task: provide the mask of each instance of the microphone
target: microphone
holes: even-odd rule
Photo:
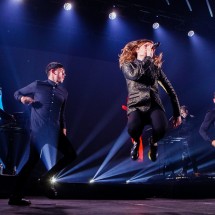
[[[160,46],[161,43],[159,42],[157,42],[153,44],[152,49],[155,49]]]

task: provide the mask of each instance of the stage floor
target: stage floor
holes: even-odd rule
[[[117,215],[126,214],[139,215],[137,214],[146,215],[170,215],[181,215],[179,214],[189,215],[215,214],[215,199],[191,199],[187,200],[183,199],[170,199],[152,198],[140,200],[84,200],[54,199],[50,199],[43,197],[36,197],[28,196],[32,203],[31,206],[11,206],[7,204],[7,199],[0,199],[0,213],[8,215],[23,214],[39,214],[48,215],[52,214],[59,215],[59,214],[66,215],[85,215],[83,214],[92,215],[111,215]]]
[[[91,184],[71,183],[60,183],[55,185],[58,192],[57,198],[47,198],[45,194],[36,185],[32,185],[28,188],[36,188],[32,190],[27,188],[28,193],[27,197],[32,202],[31,206],[12,206],[8,205],[9,190],[11,188],[15,178],[2,176],[0,178],[1,186],[0,213],[8,215],[23,214],[35,214],[33,215],[41,214],[48,215],[52,214],[73,215],[85,214],[90,215],[111,215],[129,214],[136,215],[140,214],[143,215],[181,215],[179,214],[189,215],[215,214],[215,182],[214,175],[208,175],[192,178],[174,178],[157,175],[151,178],[147,183],[129,184],[95,183]]]
[[[33,181],[26,186],[26,195],[31,196],[45,196],[50,198],[54,198],[52,190],[52,186],[54,186],[57,192],[57,199],[88,199],[95,200],[93,199],[114,200],[141,200],[151,198],[185,199],[215,199],[215,174],[211,175],[203,175],[196,177],[168,177],[161,175],[156,175],[150,178],[147,182],[133,183],[87,183],[57,183],[53,185],[48,185],[45,187],[41,187],[36,179],[33,183]],[[9,197],[10,193],[15,181],[15,177],[0,176],[0,198],[5,199]]]

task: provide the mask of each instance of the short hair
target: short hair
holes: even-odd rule
[[[49,63],[46,67],[46,70],[45,71],[48,76],[48,72],[52,69],[63,68],[63,65],[61,63],[57,62],[53,62]]]
[[[189,111],[188,110],[187,106],[183,105],[179,108],[182,109],[185,111]]]

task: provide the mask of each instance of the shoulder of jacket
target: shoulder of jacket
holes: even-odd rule
[[[215,117],[215,110],[214,109],[212,110],[208,110],[205,115],[206,118],[206,116],[209,117]]]
[[[130,67],[134,69],[137,65],[138,65],[140,64],[136,61],[132,61],[130,62],[126,62],[122,64],[122,68],[125,68],[123,69],[128,68]]]
[[[67,96],[68,95],[68,91],[67,90],[64,86],[60,85],[59,88],[62,92],[63,90],[63,94],[64,92]]]
[[[37,80],[33,81],[37,84],[46,84],[47,82],[48,81]]]

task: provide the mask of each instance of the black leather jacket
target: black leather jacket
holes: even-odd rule
[[[173,116],[176,117],[180,116],[180,108],[178,99],[176,93],[171,84],[164,73],[161,69],[154,65],[152,58],[147,56],[141,61],[136,59],[132,62],[124,63],[121,68],[126,79],[128,91],[127,112],[128,114],[136,110],[141,110],[139,111],[145,112],[149,110],[152,102],[157,104],[159,106],[164,110],[158,91],[158,82],[164,89],[170,97],[173,108]]]

